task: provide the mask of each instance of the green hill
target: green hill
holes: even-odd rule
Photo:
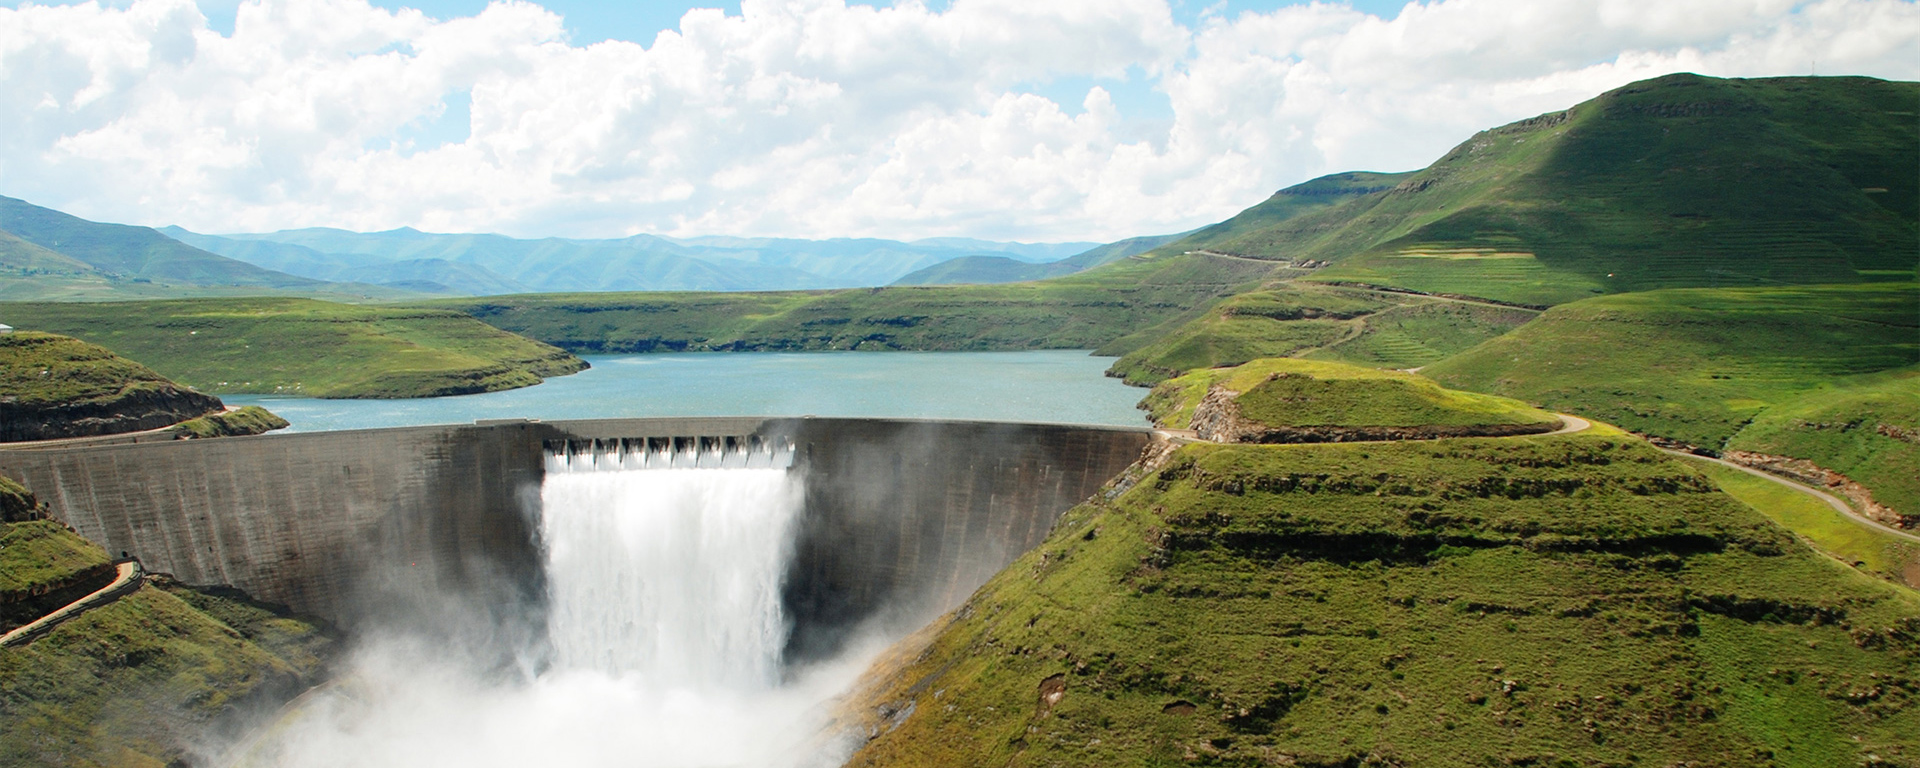
[[[1920,98],[1920,85],[1861,78],[1787,78],[1736,80],[1674,75],[1628,85],[1571,108],[1482,132],[1387,192],[1220,242],[1220,249],[1281,259],[1323,258],[1336,263],[1313,280],[1360,282],[1534,304],[1554,304],[1602,293],[1671,287],[1909,279],[1916,262],[1912,245],[1920,235],[1920,190],[1910,169],[1920,164],[1920,127],[1910,118]]]
[[[1378,765],[1461,766],[1765,766],[1904,765],[1920,758],[1920,596],[1823,558],[1694,471],[1632,439],[1604,434],[1333,446],[1187,446],[1109,501],[1106,494],[1066,514],[1047,541],[1003,571],[855,700],[875,733],[849,766]]]
[[[1142,403],[1158,426],[1179,429],[1196,428],[1203,438],[1233,442],[1321,442],[1476,434],[1497,435],[1545,432],[1559,427],[1559,417],[1505,398],[1446,389],[1420,376],[1341,363],[1291,359],[1261,359],[1235,367],[1195,371],[1159,384]]]
[[[1874,500],[1906,518],[1920,523],[1920,369],[1908,369],[1843,381],[1801,394],[1762,411],[1725,444],[1729,451],[1747,451],[1806,460],[1826,469],[1836,471],[1871,490]]]
[[[1601,297],[1555,307],[1523,327],[1421,371],[1448,387],[1504,395],[1563,411],[1596,417],[1639,431],[1717,450],[1761,411],[1834,379],[1913,365],[1920,360],[1920,283],[1883,283],[1830,286],[1759,288],[1676,289]]]
[[[1388,287],[1402,294],[1375,296],[1403,308],[1353,315],[1352,338],[1330,337],[1311,320],[1251,321],[1235,315],[1230,302],[1146,344],[1114,365],[1113,372],[1135,383],[1152,383],[1186,369],[1298,354],[1403,368],[1431,364],[1527,321],[1526,310],[1612,293],[1685,286],[1715,287],[1910,280],[1920,256],[1920,193],[1908,169],[1920,163],[1920,132],[1910,117],[1920,105],[1920,85],[1851,77],[1732,80],[1676,75],[1630,85],[1569,109],[1482,132],[1421,172],[1397,175],[1391,188],[1357,187],[1365,193],[1328,208],[1298,211],[1263,203],[1234,219],[1161,249],[1163,253],[1205,248],[1295,265],[1331,263],[1306,275],[1276,269],[1275,279]]]
[[[219,399],[181,387],[148,367],[119,356],[102,347],[63,336],[25,331],[0,335],[0,442],[24,441],[124,433],[164,427],[221,411]]]
[[[420,397],[493,391],[537,384],[542,378],[581,371],[586,363],[561,350],[495,329],[453,311],[336,304],[306,299],[255,298],[251,299],[188,299],[153,302],[0,304],[0,315],[17,326],[73,335],[132,358],[151,361],[158,373],[203,391],[219,393],[284,393],[320,397]]]

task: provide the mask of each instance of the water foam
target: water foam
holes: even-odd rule
[[[779,469],[672,469],[548,475],[542,490],[541,534],[549,584],[550,665],[524,683],[500,684],[409,640],[375,643],[358,656],[339,691],[312,702],[277,730],[273,745],[249,750],[251,763],[296,766],[641,766],[645,768],[804,767],[837,765],[845,751],[822,736],[825,702],[852,681],[864,657],[817,669],[795,681],[783,681],[780,654],[789,629],[779,598],[803,497],[798,475]]]

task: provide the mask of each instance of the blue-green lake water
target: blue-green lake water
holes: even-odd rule
[[[1010,352],[886,352],[704,353],[586,356],[591,369],[523,389],[466,396],[397,400],[326,400],[265,395],[232,395],[221,398],[231,405],[261,405],[291,421],[295,432],[460,423],[499,418],[564,419],[695,416],[819,416],[925,418],[1146,426],[1145,415],[1134,406],[1147,392],[1102,375],[1112,359],[1090,356],[1085,350]]]

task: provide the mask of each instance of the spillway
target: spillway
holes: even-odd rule
[[[458,765],[470,768],[520,768],[527,764],[656,768],[824,768],[840,763],[858,739],[834,736],[823,704],[846,685],[866,657],[855,651],[843,665],[818,665],[797,673],[782,662],[789,630],[781,595],[805,498],[799,471],[782,468],[621,467],[619,462],[591,462],[582,470],[549,473],[541,488],[537,541],[547,579],[546,641],[514,649],[542,660],[525,674],[498,674],[486,654],[464,654],[404,633],[367,638],[345,661],[335,683],[281,714],[220,764],[309,768]]]
[[[651,687],[758,691],[776,686],[789,627],[780,598],[803,501],[803,487],[785,468],[728,469],[638,469],[549,475],[543,488],[540,533],[549,587],[548,633],[555,668],[637,676]]]

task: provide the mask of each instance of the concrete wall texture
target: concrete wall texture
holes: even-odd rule
[[[172,574],[186,583],[232,585],[256,597],[358,628],[387,622],[479,626],[491,632],[537,633],[544,624],[541,561],[536,536],[544,441],[560,439],[732,435],[790,438],[799,449],[798,471],[806,472],[806,511],[786,589],[787,611],[795,623],[789,657],[802,659],[830,652],[864,620],[918,623],[956,605],[994,573],[1042,540],[1055,519],[1133,462],[1149,439],[1149,431],[1075,426],[889,420],[700,418],[532,422],[277,435],[105,446],[0,450],[0,473],[20,480],[51,506],[56,517],[115,554],[127,551],[152,571]]]

